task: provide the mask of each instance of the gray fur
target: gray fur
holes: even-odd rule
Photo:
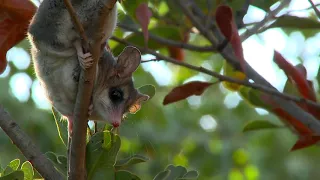
[[[77,53],[74,42],[82,40],[74,27],[69,14],[62,0],[44,0],[39,7],[29,26],[28,37],[31,43],[31,52],[35,70],[37,76],[46,93],[47,97],[55,109],[68,118],[72,117],[77,91],[80,72],[81,68],[79,64]],[[124,59],[118,63],[111,53],[104,49],[98,65],[98,70],[93,95],[93,104],[94,106],[93,113],[90,119],[108,121],[112,123],[116,121],[120,125],[121,119],[114,119],[113,115],[117,111],[121,112],[121,117],[133,103],[140,103],[136,101],[142,96],[134,87],[132,80],[132,74],[140,63],[140,52],[135,48],[132,47],[127,49],[118,57]],[[95,37],[93,36],[99,26],[99,22],[98,17],[101,9],[108,0],[73,0],[72,3],[89,39],[90,43],[94,41]],[[108,96],[109,88],[117,86],[125,91],[125,99],[121,106],[115,107],[110,101]],[[116,26],[117,16],[116,5],[105,22],[106,32],[101,44],[105,42],[112,34]],[[124,77],[122,78],[115,74],[115,70],[124,68],[124,65],[127,69],[121,73]],[[129,66],[131,60],[135,65]]]

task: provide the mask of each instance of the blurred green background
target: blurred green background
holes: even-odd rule
[[[222,179],[236,180],[275,179],[317,179],[320,175],[319,167],[320,157],[319,148],[315,146],[294,152],[288,152],[298,138],[287,128],[255,131],[245,133],[241,132],[246,123],[253,120],[268,120],[276,124],[283,125],[277,117],[261,109],[256,109],[241,99],[237,93],[228,91],[220,84],[209,87],[202,96],[193,96],[185,100],[165,106],[161,105],[164,97],[174,87],[192,80],[197,80],[214,82],[216,80],[203,74],[160,61],[143,63],[134,74],[135,86],[139,87],[145,84],[153,84],[156,88],[156,94],[149,102],[145,103],[140,111],[134,115],[130,115],[120,128],[120,133],[122,144],[119,157],[123,158],[135,154],[141,154],[150,158],[149,162],[136,165],[132,170],[143,179],[151,179],[169,164],[183,165],[189,170],[198,170],[200,174],[199,179],[217,180]],[[25,39],[7,53],[8,65],[6,70],[0,77],[0,102],[28,135],[38,144],[42,152],[52,151],[58,154],[65,154],[66,150],[59,138],[51,111],[51,107],[45,99],[34,73],[29,53],[30,43]],[[285,75],[272,61],[273,49],[279,50],[292,64],[303,63],[308,71],[308,79],[313,80],[315,84],[317,93],[319,92],[318,83],[316,79],[320,61],[319,55],[320,37],[319,29],[313,28],[288,28],[284,25],[280,26],[265,31],[258,35],[254,35],[244,42],[243,46],[246,60],[261,74],[278,89],[282,90],[286,79]],[[199,66],[203,66],[217,72],[221,72],[223,60],[219,54],[184,51],[185,55],[184,61]],[[3,131],[0,131],[0,163],[2,168],[15,158],[25,159],[20,152],[12,143]],[[305,17],[316,20],[314,13],[307,0],[293,0],[284,12],[294,16]],[[278,4],[276,0],[266,6],[264,1],[254,1],[258,4],[250,5],[248,13],[243,20],[246,24],[261,20],[272,3],[274,9]],[[170,17],[176,15],[168,1],[162,1],[150,0],[149,5],[161,15]],[[156,31],[161,19],[151,18],[151,25],[157,35],[169,38],[175,34],[170,31]],[[189,43],[199,45],[209,44],[198,34],[191,34]],[[150,43],[164,55],[168,55],[167,49],[162,46],[157,47],[155,42]],[[123,47],[110,40],[110,45],[115,52]],[[120,23],[128,23],[128,16],[120,12]],[[128,35],[118,28],[115,35],[122,38]],[[149,55],[143,55],[144,61],[153,57]],[[235,7],[240,7],[237,3],[230,3]],[[142,35],[138,40],[143,43]],[[245,27],[239,31],[244,32]]]

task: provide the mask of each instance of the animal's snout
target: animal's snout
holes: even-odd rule
[[[115,128],[119,127],[120,123],[118,122],[113,122],[112,124],[114,128]]]

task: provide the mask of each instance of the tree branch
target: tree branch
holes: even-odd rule
[[[289,10],[288,9],[287,14],[289,14],[293,12],[297,12],[306,11],[314,8],[311,6],[303,9],[297,9]],[[317,7],[320,6],[320,3],[316,3],[318,4],[314,4],[316,8]]]
[[[94,43],[91,48],[86,37],[82,26],[76,15],[74,10],[72,6],[68,0],[64,0],[65,3],[72,18],[74,23],[83,39],[93,57],[93,65],[89,69],[85,70],[81,70],[78,89],[77,98],[74,111],[73,118],[73,129],[71,141],[71,148],[69,156],[69,160],[68,179],[75,180],[82,180],[86,179],[86,165],[85,161],[86,155],[86,137],[88,118],[88,109],[90,102],[92,94],[93,88],[96,72],[97,62],[100,57],[101,43],[105,31],[104,26],[108,15],[113,8],[117,0],[108,1],[104,6],[101,12],[99,22],[99,26],[97,29],[94,39]]]
[[[173,58],[162,55],[153,50],[139,47],[133,44],[119,38],[115,37],[111,37],[110,39],[118,42],[124,44],[137,47],[138,48],[143,52],[154,55],[157,59],[154,59],[142,61],[144,63],[152,61],[159,61],[163,60],[177,65],[209,75],[216,78],[220,81],[224,81],[234,83],[245,86],[253,88],[270,95],[272,95],[283,99],[292,101],[300,103],[305,103],[312,106],[320,109],[320,104],[304,98],[291,95],[290,94],[282,93],[276,90],[256,83],[252,83],[248,81],[244,80],[241,80],[227,76],[222,75],[216,72],[208,70],[208,69],[201,67],[194,66],[190,64],[180,61],[177,60]]]
[[[258,33],[258,31],[262,28],[270,21],[274,19],[277,14],[291,2],[290,0],[282,0],[280,4],[277,8],[272,11],[269,11],[263,20],[255,24],[252,28],[248,29],[242,34],[241,35],[241,40],[244,41],[252,35]]]
[[[152,34],[149,33],[149,38],[159,43],[164,45],[176,47],[185,49],[193,51],[202,52],[211,52],[216,50],[213,47],[209,46],[198,46],[185,43],[172,40],[168,39]],[[143,34],[142,32],[135,28],[122,24],[119,23],[117,26],[121,28],[126,30],[131,31],[142,36]]]
[[[243,19],[245,15],[246,15],[250,5],[251,4],[253,0],[246,0],[243,5],[241,9],[236,12],[236,19],[235,17],[236,24],[238,28],[239,29],[245,26],[243,22]]]
[[[317,8],[316,5],[311,1],[313,0],[308,0],[315,12],[319,19],[320,17],[320,12]]]
[[[11,117],[8,112],[4,109],[2,105],[0,105],[0,126],[3,130],[9,137],[13,143],[17,146],[24,156],[31,162],[33,166],[41,175],[44,179],[53,180],[62,180],[63,178],[61,174],[55,169],[51,162],[47,159],[45,155],[41,153],[40,149],[35,145],[26,133],[22,131],[18,125]]]
[[[86,133],[83,132],[84,126],[86,130],[87,121],[87,115],[82,115],[76,112],[80,111],[77,109],[88,109],[88,105],[86,108],[85,105],[81,108],[81,104],[77,102],[81,101],[84,97],[80,95],[84,89],[83,84],[84,84],[83,79],[84,79],[83,74],[84,76],[83,70],[81,70],[78,90],[74,113],[73,122],[73,130],[72,134],[69,132],[70,135],[68,145],[68,179],[74,180],[78,179],[82,180],[86,179],[85,159],[86,155],[85,151],[86,143],[85,144]],[[84,42],[86,47],[89,48],[88,38],[86,37],[84,29],[76,15],[75,11],[69,0],[63,0],[71,17],[73,22]],[[92,55],[92,51],[90,50],[90,51]]]
[[[298,120],[306,126],[313,130],[316,135],[320,135],[320,122],[313,116],[307,112],[302,109],[293,102],[282,99],[275,96],[267,96],[270,98],[282,108],[286,112]],[[213,47],[217,47],[218,43],[216,39],[221,39],[220,34],[215,34],[219,37],[216,38],[206,29],[204,27],[196,17],[190,11],[186,5],[191,4],[181,0],[175,0],[181,9],[184,13],[201,33],[203,35],[212,43]],[[272,85],[268,82],[250,66],[247,62],[243,62],[243,66],[245,67],[245,74],[256,83],[266,86],[270,88],[275,89]],[[220,53],[226,60],[230,64],[237,70],[241,70],[239,61],[237,57],[235,57],[233,52],[226,48],[222,50],[221,49]]]

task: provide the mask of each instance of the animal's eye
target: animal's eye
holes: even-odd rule
[[[117,88],[112,88],[109,92],[109,97],[111,100],[111,101],[115,103],[123,100],[123,93],[121,89]]]

